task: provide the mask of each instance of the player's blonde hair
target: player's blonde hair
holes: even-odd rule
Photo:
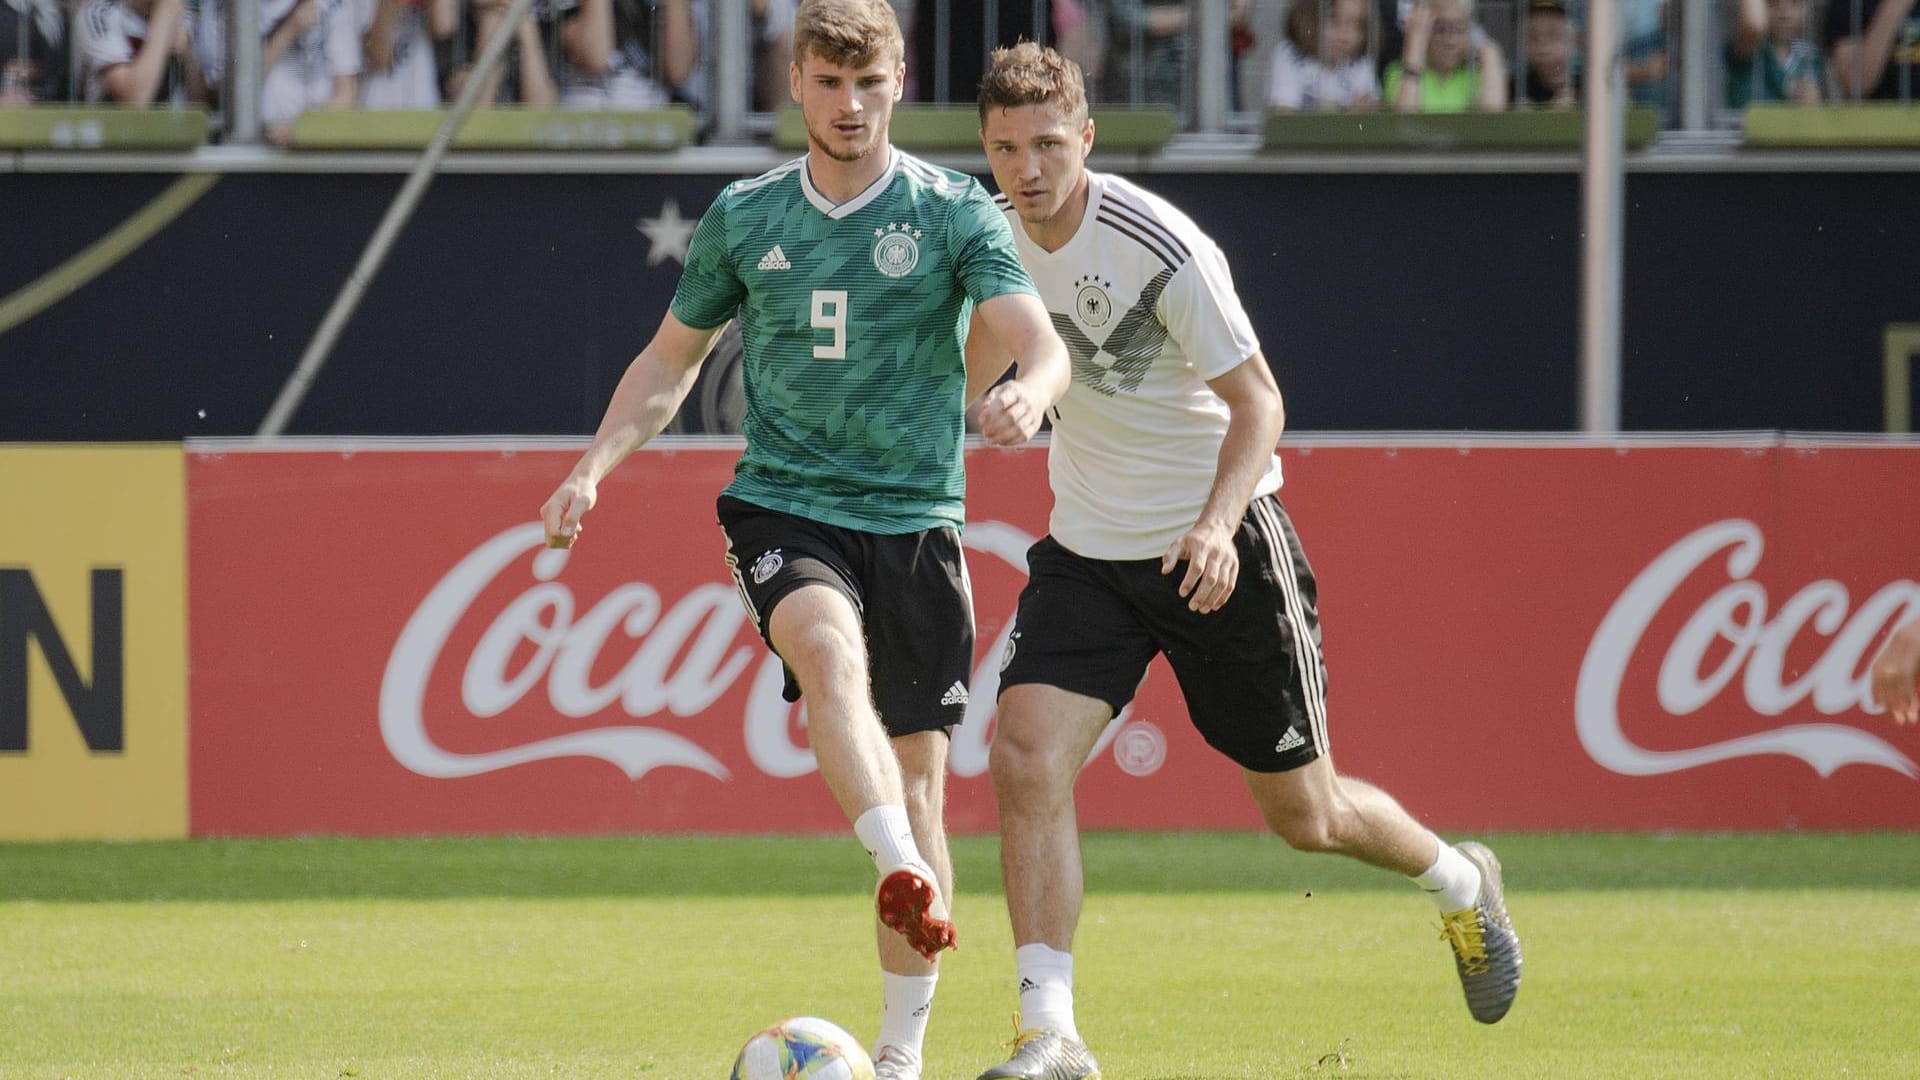
[[[793,63],[802,64],[809,53],[838,66],[853,68],[864,67],[878,59],[898,64],[904,57],[904,40],[894,11],[888,0],[803,0],[795,13],[793,36]]]
[[[1078,64],[1050,48],[1026,40],[1010,47],[996,48],[992,54],[990,66],[982,78],[979,91],[978,106],[983,125],[990,110],[1051,103],[1056,105],[1075,123],[1087,116],[1087,101],[1082,72]]]

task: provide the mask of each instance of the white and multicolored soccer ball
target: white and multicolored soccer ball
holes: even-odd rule
[[[866,1051],[852,1035],[837,1025],[818,1017],[797,1017],[781,1021],[754,1035],[741,1050],[732,1069],[731,1080],[874,1080],[874,1069]]]

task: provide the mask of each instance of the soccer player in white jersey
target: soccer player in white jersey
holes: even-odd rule
[[[1014,1054],[981,1077],[1062,1080],[1100,1075],[1073,1018],[1071,945],[1083,894],[1072,784],[1104,728],[1130,700],[1155,653],[1164,653],[1179,680],[1193,722],[1210,744],[1238,764],[1267,825],[1297,850],[1339,853],[1406,875],[1433,894],[1473,1017],[1489,1024],[1504,1016],[1517,992],[1522,957],[1502,896],[1499,863],[1482,844],[1448,845],[1377,788],[1336,773],[1330,760],[1315,581],[1280,501],[1281,469],[1273,450],[1284,424],[1282,399],[1215,243],[1177,208],[1126,180],[1084,168],[1095,138],[1078,67],[1051,50],[1025,43],[997,51],[979,92],[983,143],[1020,251],[1071,357],[1073,384],[1052,411],[1050,534],[1035,544],[1002,672],[991,767],[999,807],[1005,887],[1014,936],[1022,1013]],[[969,341],[969,391],[980,391],[1006,370],[1008,360],[982,326]]]

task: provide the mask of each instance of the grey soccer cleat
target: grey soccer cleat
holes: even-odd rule
[[[1499,861],[1491,850],[1478,842],[1462,842],[1456,849],[1478,866],[1482,873],[1481,887],[1474,907],[1442,915],[1442,938],[1451,945],[1470,1013],[1477,1021],[1488,1024],[1498,1022],[1509,1010],[1519,990],[1522,972],[1521,945],[1506,908]]]
[[[1098,1064],[1083,1041],[1048,1029],[1019,1030],[1019,1014],[1015,1014],[1013,1053],[1009,1060],[982,1073],[977,1080],[1100,1080],[1101,1075]]]

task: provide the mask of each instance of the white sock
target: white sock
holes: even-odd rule
[[[910,1057],[910,1063],[918,1067],[922,1060],[922,1046],[938,978],[938,973],[925,976],[902,975],[883,971],[884,1008],[881,1026],[872,1051],[877,1056],[885,1046]]]
[[[868,809],[853,823],[856,835],[882,872],[906,862],[929,866],[918,850],[904,805],[881,804]]]
[[[1054,1030],[1071,1039],[1079,1039],[1074,1017],[1072,982],[1073,957],[1071,953],[1057,950],[1040,943],[1019,946],[1015,952],[1021,1008],[1021,1024],[1024,1030],[1043,1029]]]
[[[1482,876],[1478,867],[1452,846],[1435,836],[1438,854],[1432,866],[1412,880],[1426,890],[1442,913],[1449,913],[1473,907],[1478,898]]]

